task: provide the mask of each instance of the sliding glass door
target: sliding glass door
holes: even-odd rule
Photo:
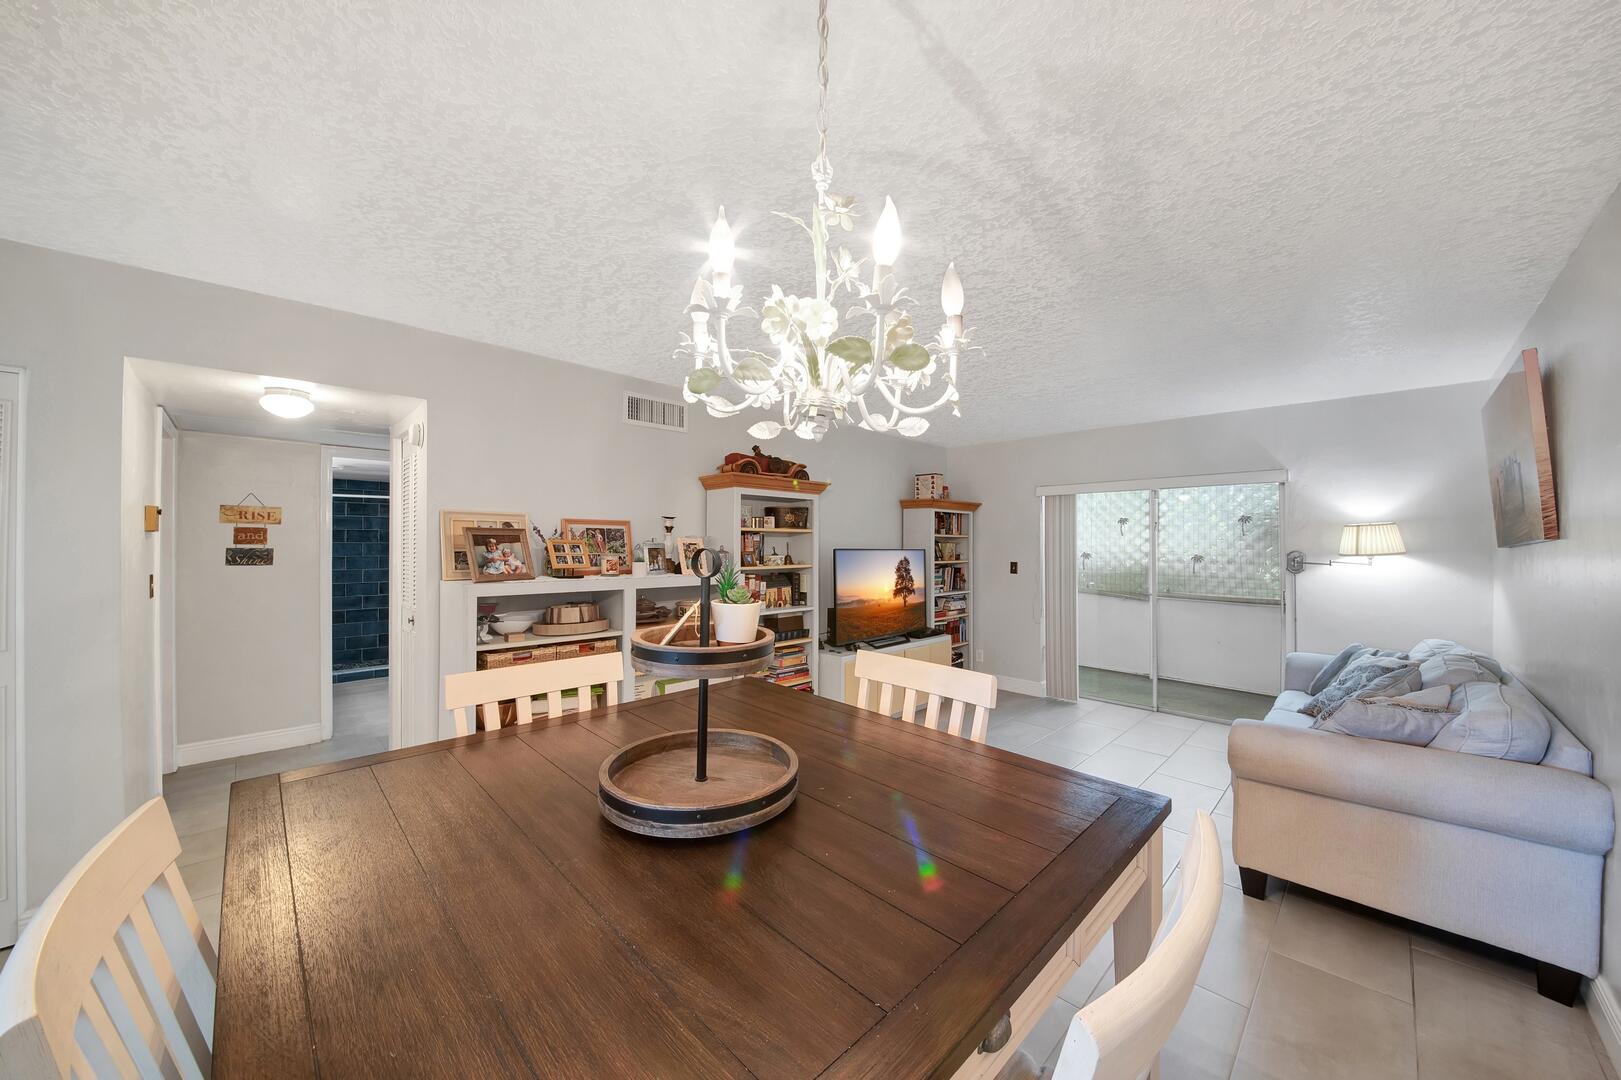
[[[1076,493],[1076,641],[1080,696],[1226,722],[1242,716],[1262,717],[1278,689],[1283,629],[1281,554],[1281,483],[1189,484]]]

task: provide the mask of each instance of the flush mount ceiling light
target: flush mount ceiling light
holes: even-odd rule
[[[297,419],[309,415],[315,408],[309,392],[291,387],[271,386],[265,388],[259,401],[262,408],[275,416],[286,419]]]
[[[963,319],[963,288],[953,263],[946,267],[940,293],[945,322],[932,342],[915,342],[908,296],[891,275],[902,241],[898,212],[887,196],[872,238],[872,283],[861,280],[865,259],[854,259],[847,247],[832,243],[833,230],[850,231],[855,199],[830,192],[832,170],[827,154],[827,0],[818,0],[818,148],[811,170],[816,195],[808,221],[777,211],[777,215],[803,229],[811,241],[815,279],[815,296],[787,295],[775,284],[757,312],[739,306],[743,289],[731,279],[736,254],[733,235],[722,206],[709,237],[710,279],[698,278],[687,309],[692,332],[682,334],[675,355],[694,364],[682,388],[686,402],[703,403],[710,415],[727,418],[749,408],[780,409],[781,419],[758,421],[747,430],[756,438],[769,439],[785,431],[818,442],[835,423],[854,421],[863,429],[919,437],[930,427],[924,415],[946,407],[958,416],[956,378],[959,355],[970,346]],[[767,350],[741,349],[734,355],[728,345],[727,322],[736,313],[756,317],[770,344]],[[839,335],[842,319],[871,320],[869,333]],[[851,306],[841,315],[838,308],[842,292]]]

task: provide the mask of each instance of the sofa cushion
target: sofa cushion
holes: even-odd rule
[[[1312,726],[1318,729],[1359,737],[1420,746],[1427,746],[1452,719],[1449,687],[1439,686],[1394,697],[1352,697],[1342,701],[1318,717]]]
[[[1474,682],[1457,687],[1452,693],[1452,704],[1458,715],[1439,732],[1431,744],[1431,748],[1520,762],[1540,763],[1545,755],[1551,736],[1551,718],[1533,696],[1518,684],[1505,685],[1493,682]]]
[[[1313,725],[1313,718],[1293,709],[1275,708],[1268,712],[1263,721],[1268,724],[1304,729],[1310,729]]]
[[[1479,658],[1464,652],[1449,652],[1436,655],[1422,661],[1420,665],[1420,676],[1424,688],[1443,686],[1450,688],[1473,682],[1502,682],[1498,674],[1480,662]]]
[[[1418,665],[1398,658],[1369,655],[1351,661],[1327,688],[1312,697],[1299,711],[1311,716],[1319,716],[1343,700],[1355,696],[1395,696],[1420,688]]]
[[[1273,710],[1285,710],[1298,713],[1310,699],[1311,695],[1301,691],[1287,690],[1278,695],[1273,705]]]
[[[1566,770],[1591,777],[1593,773],[1593,758],[1591,752],[1555,717],[1550,713],[1550,737],[1547,751],[1541,761],[1543,765]]]
[[[1306,692],[1309,695],[1315,695],[1325,689],[1348,663],[1354,657],[1363,652],[1367,648],[1361,642],[1349,644],[1331,659],[1312,680]]]

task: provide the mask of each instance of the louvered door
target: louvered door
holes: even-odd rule
[[[389,647],[392,748],[423,741],[433,735],[424,733],[418,703],[423,699],[416,686],[422,678],[420,615],[419,609],[422,547],[425,513],[426,405],[422,405],[393,428],[391,452],[390,551],[390,632]]]

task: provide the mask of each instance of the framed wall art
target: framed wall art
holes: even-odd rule
[[[1497,546],[1506,547],[1559,539],[1559,526],[1547,412],[1537,349],[1526,349],[1490,396],[1482,411],[1482,416]]]

